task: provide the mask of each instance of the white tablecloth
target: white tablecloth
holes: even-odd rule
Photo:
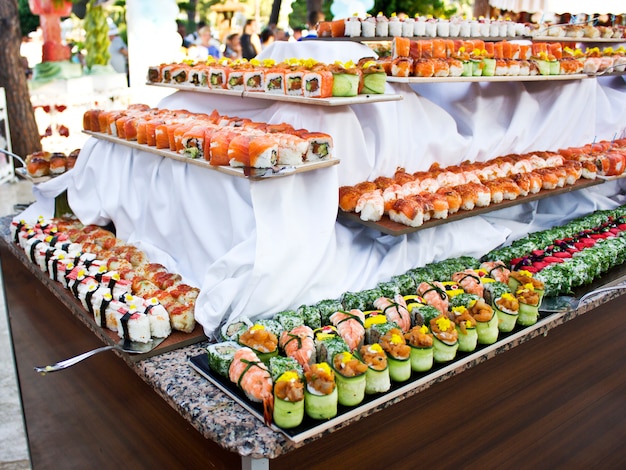
[[[620,14],[626,12],[626,4],[621,0],[521,0],[489,0],[490,5],[502,9],[518,12],[536,12],[540,11],[561,14],[565,13],[578,14]]]
[[[387,84],[388,92],[401,93],[402,101],[337,107],[312,106],[185,92],[172,93],[160,106],[207,113],[216,108],[220,113],[274,123],[284,122],[333,135],[336,154],[342,161],[336,166],[268,181],[250,181],[91,138],[82,151],[74,170],[36,188],[38,202],[20,216],[29,219],[52,214],[52,198],[67,187],[70,205],[83,223],[114,223],[119,237],[144,249],[152,260],[182,274],[187,282],[202,287],[195,315],[209,336],[224,319],[245,315],[253,318],[269,316],[281,310],[340,296],[342,292],[369,288],[411,268],[434,261],[466,254],[479,256],[512,238],[600,208],[614,207],[620,184],[603,185],[602,190],[588,190],[494,213],[487,217],[474,217],[396,238],[358,225],[336,222],[339,187],[383,175],[392,175],[398,165],[412,171],[428,168],[435,160],[446,166],[466,160],[485,160],[506,153],[550,149],[624,136],[626,120],[626,86],[622,78],[543,83],[399,85]],[[310,42],[298,43],[290,54],[332,62],[336,49],[343,50],[344,43]],[[363,46],[354,45],[353,59],[366,52]]]

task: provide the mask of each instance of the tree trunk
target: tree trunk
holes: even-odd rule
[[[197,28],[196,27],[197,0],[189,0],[187,13],[188,29],[191,30],[186,32],[195,32]]]
[[[477,18],[481,17],[490,18],[490,9],[489,0],[475,0],[474,5],[473,12],[473,16]]]
[[[0,63],[0,86],[5,89],[7,105],[7,111],[13,152],[24,157],[28,154],[41,150],[41,143],[27,84],[25,65],[20,54],[21,35],[19,21],[17,0],[1,0],[0,5]]]

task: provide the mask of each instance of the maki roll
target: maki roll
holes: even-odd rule
[[[291,370],[283,373],[278,379],[274,381],[274,397],[273,420],[276,425],[287,430],[298,426],[303,422],[305,407],[304,383],[297,371]]]
[[[309,366],[316,362],[316,347],[314,341],[314,333],[312,329],[305,325],[301,325],[294,328],[288,332],[286,331],[282,333],[279,344],[287,356],[294,359],[307,371]]]
[[[531,272],[524,270],[519,271],[513,271],[509,272],[508,285],[511,291],[511,292],[515,293],[520,286],[520,285],[531,284],[533,289],[539,296],[539,304],[545,293],[545,287],[543,282],[539,279],[533,276]]]
[[[445,314],[441,314],[438,316],[430,320],[429,324],[430,330],[433,334],[433,357],[435,362],[447,362],[451,361],[456,357],[456,353],[458,349],[458,334],[453,322]]]
[[[343,339],[337,335],[334,331],[330,332],[317,332],[315,341],[317,357],[320,362],[332,362],[332,358],[337,354],[344,351],[350,351],[349,347]]]
[[[539,314],[540,295],[534,288],[533,283],[528,283],[522,285],[517,288],[514,294],[519,303],[519,314],[517,318],[517,324],[524,326],[529,326],[534,324],[537,322]]]
[[[386,334],[382,336],[379,343],[387,355],[390,378],[396,382],[404,382],[410,378],[411,370],[410,353],[411,351],[410,346],[407,345],[401,330],[395,326],[389,330]]]
[[[322,324],[326,325],[331,323],[330,319],[331,315],[340,310],[344,310],[341,301],[333,299],[325,299],[327,300],[322,300],[317,303],[316,306],[319,311],[321,319]]]
[[[361,403],[364,399],[366,384],[366,373],[368,366],[349,352],[344,351],[337,354],[333,357],[332,363],[335,374],[338,396],[338,403],[345,406],[355,406]]]
[[[234,383],[243,391],[250,401],[263,403],[264,415],[264,422],[270,426],[273,415],[273,406],[274,402],[273,387],[273,382],[267,367],[251,349],[246,347],[243,347],[235,351],[229,370],[229,379]]]
[[[296,327],[304,324],[304,319],[302,314],[297,312],[293,310],[287,310],[285,311],[279,312],[274,315],[273,319],[281,324],[284,331],[289,331]]]
[[[410,315],[411,321],[411,326],[420,326],[424,324],[424,319],[421,313],[420,314],[420,309],[427,306],[424,300],[420,296],[414,295],[405,295],[404,298]]]
[[[485,300],[489,303],[495,311],[499,321],[498,327],[501,332],[509,332],[513,330],[516,324],[519,312],[519,302],[510,291],[507,284],[500,282],[496,282],[486,285],[485,294]]]
[[[399,328],[396,324],[387,320],[386,316],[379,311],[368,311],[364,325],[366,329],[365,343],[370,344],[378,343],[381,337],[385,334],[392,328]]]
[[[118,335],[125,341],[131,341],[145,343],[151,341],[150,322],[148,316],[144,313],[138,311],[136,307],[131,306],[118,320]]]
[[[276,356],[278,353],[278,340],[275,334],[261,324],[255,324],[239,336],[238,343],[249,348],[264,362],[269,362],[269,358]]]
[[[359,352],[361,358],[368,367],[366,373],[366,382],[365,393],[368,394],[382,393],[388,391],[391,385],[390,380],[388,364],[386,355],[380,344],[363,345]]]
[[[337,415],[338,399],[338,394],[335,381],[335,375],[333,371],[326,362],[315,364],[305,373],[306,384],[305,393],[305,412],[310,418],[318,420],[331,419]]]
[[[347,66],[339,64],[334,64],[331,68],[333,78],[332,81],[332,89],[331,93],[333,97],[350,97],[357,96],[359,88],[360,78],[359,71],[351,63]]]
[[[221,338],[225,341],[238,341],[240,335],[253,326],[252,321],[246,317],[240,317],[228,322],[221,327],[220,332]]]
[[[459,345],[458,350],[464,352],[471,352],[476,349],[478,341],[478,334],[476,328],[477,321],[469,312],[465,306],[460,306],[456,307],[453,307],[452,311],[454,315],[454,320],[458,336],[458,341]]]
[[[491,306],[486,303],[483,299],[478,299],[469,306],[468,310],[469,312],[476,322],[476,330],[478,337],[478,343],[483,344],[492,344],[496,342],[498,338],[499,329],[498,328],[498,317]]]
[[[314,71],[308,71],[304,74],[302,79],[303,83],[303,93],[305,97],[314,98],[327,98],[332,96],[333,90],[333,73],[327,70],[319,69]]]
[[[304,324],[310,327],[315,330],[322,327],[321,315],[318,306],[309,306],[303,305],[297,308],[297,313],[301,315],[304,320]]]
[[[158,300],[158,299],[154,297],[143,301],[144,314],[145,312],[148,316],[150,323],[150,330],[153,337],[161,338],[168,337],[171,333],[171,325],[168,311],[165,308]]]
[[[404,297],[398,294],[394,298],[393,300],[385,297],[381,297],[374,301],[374,307],[380,310],[386,317],[388,322],[394,322],[401,329],[403,333],[408,332],[411,326],[411,318]]]
[[[229,369],[234,357],[235,352],[243,346],[233,341],[219,342],[221,343],[210,344],[207,348],[208,365],[212,371],[224,377],[228,378]]]
[[[365,329],[364,324],[365,318],[363,312],[358,309],[353,309],[349,311],[338,311],[331,315],[330,319],[332,323],[336,328],[337,332],[346,343],[351,351],[358,349],[363,344],[365,336]]]
[[[304,372],[302,366],[294,359],[290,357],[277,356],[271,358],[268,365],[269,370],[273,381],[277,381],[280,376],[284,373],[288,371],[293,371],[297,372],[299,376],[304,377]]]
[[[417,372],[424,372],[429,370],[432,368],[434,359],[433,352],[433,336],[429,331],[427,325],[415,326],[404,336],[411,349],[410,358],[411,370]]]

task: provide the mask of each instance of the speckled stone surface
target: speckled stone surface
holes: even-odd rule
[[[187,420],[205,437],[218,443],[223,447],[244,457],[272,459],[349,425],[353,422],[418,393],[436,383],[458,374],[535,337],[546,334],[552,329],[578,316],[585,314],[601,304],[617,297],[625,291],[613,291],[596,296],[574,311],[556,314],[540,319],[536,324],[517,333],[508,336],[492,345],[452,363],[377,400],[374,406],[365,407],[349,418],[300,442],[294,442],[281,433],[273,430],[210,382],[195,371],[188,363],[188,358],[205,353],[207,342],[199,343],[137,361],[122,353],[118,353],[136,373],[146,382],[171,406]],[[17,246],[10,242],[8,228],[10,218],[0,219],[1,242],[8,244],[12,252],[77,316],[97,335],[105,342],[110,342],[110,338],[91,323],[83,321],[84,316],[77,310],[82,308],[78,302],[69,301],[63,288],[40,273]]]

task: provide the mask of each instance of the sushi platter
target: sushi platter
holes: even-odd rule
[[[374,229],[378,230],[383,233],[394,236],[399,236],[430,228],[435,226],[462,219],[479,215],[533,201],[601,184],[605,181],[599,178],[594,180],[584,179],[578,180],[575,184],[550,190],[542,190],[535,194],[530,194],[526,196],[521,196],[514,200],[506,200],[499,203],[493,203],[486,207],[476,208],[467,211],[462,210],[451,215],[444,219],[431,219],[424,222],[420,227],[411,227],[391,220],[387,215],[383,215],[382,219],[377,222],[367,221],[361,220],[359,214],[352,212],[346,212],[340,209],[338,211],[338,218],[353,221]]]
[[[358,104],[363,104],[379,102],[398,101],[402,99],[402,96],[397,94],[361,94],[351,97],[341,97],[315,98],[259,92],[241,91],[225,89],[215,89],[195,86],[188,84],[181,84],[159,83],[147,82],[148,85],[168,88],[180,90],[222,95],[233,96],[243,98],[251,98],[285,102],[323,106],[338,106]]]
[[[54,281],[45,273],[40,270],[36,264],[31,262],[19,246],[12,243],[0,236],[0,243],[5,243],[14,256],[46,287],[84,324],[93,331],[108,345],[116,345],[121,340],[116,332],[103,328],[96,324],[93,317],[73,295],[70,290],[63,288],[59,283]],[[206,340],[203,328],[200,324],[196,324],[194,330],[190,333],[185,333],[178,331],[174,331],[157,346],[148,352],[139,354],[124,354],[128,361],[135,362]]]
[[[271,168],[248,168],[210,165],[209,162],[203,159],[194,159],[183,156],[170,150],[160,149],[119,138],[114,136],[102,133],[83,130],[84,133],[96,138],[125,146],[131,148],[148,152],[156,155],[191,164],[216,171],[233,176],[245,178],[252,180],[264,180],[279,177],[315,170],[332,166],[339,164],[340,160],[336,158],[306,163],[296,166],[275,166]]]
[[[381,394],[367,395],[361,404],[353,407],[339,405],[336,417],[326,420],[315,420],[307,416],[299,426],[289,429],[284,429],[272,424],[272,429],[283,434],[293,442],[299,442],[325,431],[341,426],[348,425],[350,421],[368,416],[387,403],[398,401],[418,393],[436,382],[457,374],[479,359],[483,359],[492,357],[502,350],[508,349],[522,338],[528,338],[541,334],[546,327],[565,315],[565,311],[542,317],[535,325],[528,327],[517,327],[510,333],[501,334],[499,340],[491,345],[480,345],[473,353],[458,353],[455,360],[449,363],[436,363],[430,371],[423,373],[412,373],[409,380],[401,383],[393,382],[389,391]],[[243,407],[263,423],[263,407],[261,403],[254,403],[250,401],[236,384],[214,372],[209,367],[207,355],[201,354],[189,358],[189,365],[202,376]]]
[[[581,74],[563,74],[561,75],[538,75],[516,76],[487,76],[433,77],[400,77],[388,76],[387,81],[391,83],[406,83],[410,84],[429,83],[438,83],[449,82],[453,83],[474,82],[488,83],[493,82],[532,82],[555,81],[560,81],[579,80],[593,77],[593,75]]]

